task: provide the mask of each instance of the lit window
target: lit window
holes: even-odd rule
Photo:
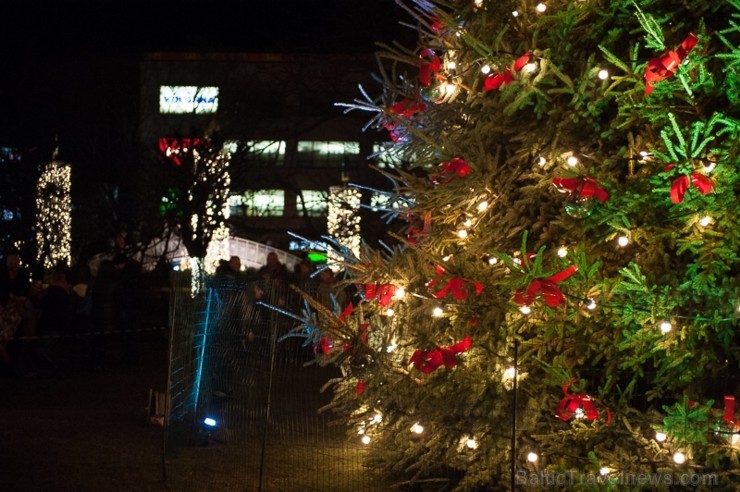
[[[244,194],[244,204],[246,208],[246,215],[253,217],[270,217],[283,216],[284,212],[284,191],[273,189],[271,190],[259,190],[249,191]]]
[[[265,166],[280,166],[284,164],[285,159],[286,141],[247,141],[247,158],[249,163]]]
[[[371,157],[379,168],[388,168],[401,167],[404,163],[414,159],[413,157],[405,158],[403,154],[403,150],[393,146],[389,147],[386,146],[382,143],[376,142],[373,146],[373,152]]]
[[[196,114],[213,113],[217,111],[218,107],[219,87],[179,86],[160,86],[160,97],[159,101],[160,113],[192,113]]]
[[[244,196],[240,195],[232,195],[228,197],[227,201],[229,209],[229,216],[241,216],[245,215],[245,201]]]
[[[299,211],[304,211],[304,215],[310,217],[322,217],[327,215],[327,196],[326,192],[314,190],[303,190],[297,198],[297,207]]]
[[[351,167],[356,166],[359,160],[360,147],[358,142],[324,141],[299,141],[297,144],[297,161],[299,166],[310,167],[340,167],[344,166]]]

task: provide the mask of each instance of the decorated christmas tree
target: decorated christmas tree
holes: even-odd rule
[[[737,397],[740,222],[737,205],[740,120],[740,1],[575,0],[417,1],[403,3],[411,28],[418,29],[418,45],[379,44],[377,77],[382,88],[363,87],[357,101],[340,103],[349,110],[369,110],[368,131],[380,130],[387,152],[401,159],[402,165],[378,169],[387,179],[379,214],[392,225],[401,225],[376,247],[366,245],[359,257],[344,250],[345,283],[357,288],[355,300],[328,313],[310,299],[296,334],[315,344],[319,363],[340,365],[345,376],[333,382],[334,399],[329,408],[354,426],[350,437],[368,445],[370,465],[402,489],[477,490],[546,485],[603,489],[606,484],[652,489],[673,485],[719,485],[730,489],[740,472],[740,429],[734,404]]]

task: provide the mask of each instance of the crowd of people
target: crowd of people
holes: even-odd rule
[[[4,262],[0,267],[0,373],[7,375],[33,376],[41,373],[58,374],[58,365],[53,353],[60,340],[74,339],[72,346],[76,356],[90,371],[102,367],[106,362],[107,334],[125,333],[123,359],[119,362],[134,363],[137,356],[135,334],[140,322],[142,285],[140,264],[120,253],[100,261],[94,273],[85,261],[70,267],[59,265],[47,270],[42,280],[32,280],[28,269],[23,266],[18,251],[10,251],[5,254]]]

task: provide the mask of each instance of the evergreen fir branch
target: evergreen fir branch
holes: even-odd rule
[[[631,1],[636,11],[636,16],[644,30],[647,34],[646,39],[646,47],[661,50],[666,50],[664,39],[660,25],[652,16],[643,12],[634,0]]]

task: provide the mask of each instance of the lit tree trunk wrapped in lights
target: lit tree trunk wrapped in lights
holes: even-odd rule
[[[359,213],[361,197],[360,191],[344,185],[330,187],[328,199],[327,232],[341,247],[355,256],[359,256],[361,243],[360,230],[361,221]],[[329,249],[328,253],[332,258],[335,254]],[[341,256],[332,259],[342,261]]]
[[[339,364],[345,377],[336,382],[330,408],[341,413],[354,428],[350,438],[368,444],[371,465],[401,487],[418,490],[495,490],[552,483],[617,488],[652,473],[651,484],[678,484],[681,476],[729,491],[740,474],[740,417],[735,406],[739,378],[740,224],[738,209],[740,146],[740,3],[736,0],[670,2],[639,0],[464,1],[398,0],[418,25],[419,45],[405,49],[385,44],[380,54],[383,95],[338,104],[374,113],[369,125],[387,136],[387,147],[406,156],[411,164],[381,171],[391,182],[382,209],[402,230],[378,250],[366,249],[350,266],[350,282],[359,287],[362,300],[317,322],[307,316],[299,330],[314,344],[319,364]]]
[[[71,260],[71,165],[57,160],[57,152],[55,151],[52,161],[48,163],[41,174],[37,185],[36,194],[37,219],[36,224],[37,259],[46,268],[50,268],[58,264],[69,265]]]
[[[172,168],[173,186],[168,194],[167,207],[163,209],[166,221],[178,229],[185,247],[192,260],[193,292],[198,292],[202,286],[202,278],[205,273],[214,273],[218,258],[223,258],[224,247],[228,234],[225,224],[228,214],[228,196],[230,192],[230,181],[229,168],[230,154],[226,152],[210,138],[200,139],[190,147],[179,152],[175,161],[166,153],[163,158]]]

